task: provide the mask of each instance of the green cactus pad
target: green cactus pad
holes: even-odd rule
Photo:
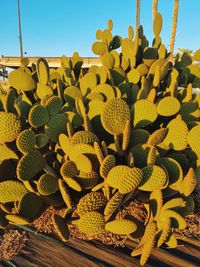
[[[57,214],[53,214],[52,219],[53,225],[57,234],[63,242],[65,242],[69,240],[69,236],[70,236],[69,230],[67,224],[67,223],[64,218],[60,216]]]
[[[59,179],[58,182],[59,188],[63,199],[67,207],[68,208],[72,208],[72,204],[73,205],[71,197],[68,191],[66,183],[61,179]]]
[[[49,141],[49,137],[47,135],[43,133],[38,133],[40,134],[36,134],[35,139],[36,137],[36,144],[35,144],[37,148],[41,148],[46,146],[47,145]]]
[[[30,125],[35,128],[38,128],[45,125],[48,121],[49,119],[49,115],[46,108],[40,105],[41,104],[35,104],[30,110],[28,118]]]
[[[58,140],[59,135],[62,133],[66,133],[67,129],[67,124],[68,120],[66,116],[63,114],[58,114],[54,116],[50,118],[50,119],[46,126],[45,131],[46,133],[49,137],[52,142],[56,143]]]
[[[0,143],[9,142],[11,142],[15,140],[19,134],[21,130],[21,123],[19,117],[12,113],[4,112],[5,111],[0,111]]]
[[[50,174],[43,174],[39,179],[37,183],[37,189],[39,193],[39,194],[44,195],[50,195],[55,193],[58,189],[58,179],[54,176]]]
[[[105,207],[106,203],[107,202],[105,197],[104,197],[103,193],[99,192],[90,192],[82,197],[79,201],[78,205],[77,206],[77,210],[78,214],[80,217],[86,213],[90,211],[100,211]]]
[[[18,205],[18,209],[20,216],[21,216],[30,220],[32,220],[38,216],[42,207],[42,202],[43,204],[42,198],[40,197],[36,194],[32,192],[28,192],[21,198]]]
[[[181,182],[183,178],[183,171],[180,165],[175,159],[168,157],[164,157],[162,158],[158,158],[157,163],[158,164],[162,167],[163,166],[165,167],[168,173],[169,177],[169,187],[173,189],[177,189],[177,187]]]
[[[45,104],[45,106],[47,110],[50,115],[54,115],[58,113],[60,110],[62,106],[62,104],[61,99],[57,96],[53,96],[49,98]]]
[[[27,129],[23,131],[18,135],[16,142],[17,147],[21,153],[22,152],[24,154],[28,153],[29,151],[33,150],[36,143],[36,137],[34,131],[30,129]]]
[[[33,150],[23,156],[18,162],[16,171],[17,173],[17,177],[19,180],[26,181],[34,178],[35,175],[42,170],[45,166],[45,160],[43,156],[40,152],[36,150]]]

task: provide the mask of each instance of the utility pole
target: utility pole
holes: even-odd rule
[[[20,57],[23,57],[23,53],[22,38],[21,25],[20,10],[20,0],[18,0],[18,29],[19,33],[20,47]]]

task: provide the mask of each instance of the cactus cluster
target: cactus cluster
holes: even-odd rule
[[[65,242],[69,237],[68,225],[73,224],[82,232],[91,237],[106,231],[132,238],[142,228],[144,232],[131,256],[141,255],[140,264],[145,264],[153,247],[160,247],[163,243],[170,247],[175,247],[177,243],[174,233],[175,229],[183,229],[186,225],[185,217],[193,212],[194,204],[191,194],[195,188],[199,179],[200,157],[200,94],[194,94],[192,89],[200,87],[200,67],[195,61],[200,61],[199,50],[192,56],[185,54],[174,59],[167,50],[161,39],[162,17],[158,12],[154,18],[153,31],[155,36],[151,47],[140,24],[134,32],[130,25],[127,38],[112,35],[112,21],[109,20],[107,29],[97,31],[96,36],[97,40],[92,47],[93,52],[100,57],[102,66],[92,66],[87,70],[82,68],[83,61],[76,51],[71,58],[61,56],[61,67],[54,69],[49,67],[45,59],[41,58],[29,69],[27,60],[22,61],[20,68],[9,73],[10,90],[6,91],[0,90],[0,227],[5,228],[9,224],[31,224],[49,205],[66,209],[65,216],[56,215],[52,217],[52,222],[59,237]],[[135,199],[139,199],[147,211],[146,221],[142,224],[130,218],[119,219],[115,216],[122,206]]]

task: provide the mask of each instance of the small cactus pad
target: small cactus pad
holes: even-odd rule
[[[56,177],[50,174],[43,174],[39,179],[37,183],[37,187],[38,191],[41,195],[50,195],[55,193],[58,189],[58,181]]]
[[[136,231],[137,227],[137,225],[132,221],[125,219],[121,219],[123,220],[116,220],[108,222],[105,226],[105,230],[109,231],[115,234],[126,235],[130,234]]]
[[[36,143],[36,139],[35,134],[32,129],[27,129],[23,131],[18,135],[16,142],[17,147],[21,153],[22,152],[24,154],[29,152],[29,151],[33,150]]]
[[[69,230],[67,224],[67,223],[64,218],[63,218],[57,214],[54,214],[52,217],[53,226],[54,226],[56,232],[62,241],[65,242],[68,240],[70,235]]]

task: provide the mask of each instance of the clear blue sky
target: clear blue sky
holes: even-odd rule
[[[23,39],[23,49],[27,52],[27,56],[60,56],[63,54],[70,56],[74,51],[78,51],[81,56],[94,56],[91,50],[91,46],[95,39],[95,33],[98,28],[103,29],[107,28],[107,19],[112,18],[114,23],[113,34],[117,34],[123,37],[127,37],[127,29],[129,25],[135,26],[136,0],[21,0],[21,16]],[[200,0],[179,0],[179,16],[175,49],[181,47],[195,50],[200,47]],[[19,55],[19,46],[17,16],[17,0],[0,0],[1,35],[0,42],[0,55],[5,55],[14,56]],[[173,4],[174,0],[159,0],[158,10],[163,15],[164,23],[161,36],[166,46],[169,44],[170,39]],[[152,30],[152,0],[141,0],[141,19],[140,21],[144,28],[144,33],[151,42],[153,37]]]

